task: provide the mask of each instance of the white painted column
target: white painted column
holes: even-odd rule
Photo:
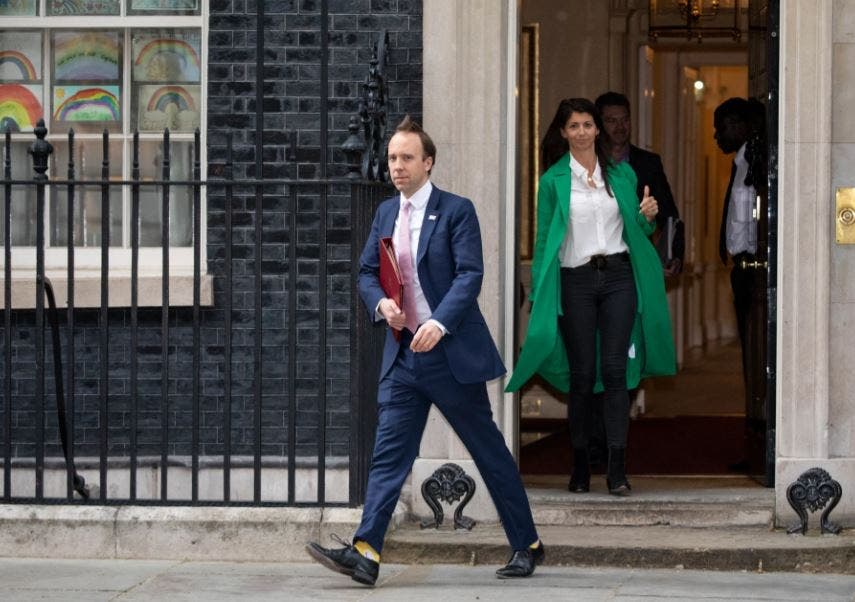
[[[506,306],[513,301],[512,261],[507,258],[513,256],[513,214],[516,166],[514,157],[516,121],[515,87],[516,83],[517,21],[517,3],[491,0],[423,0],[424,80],[423,98],[424,126],[437,145],[437,159],[432,180],[438,186],[473,200],[480,220],[485,264],[485,272],[479,303],[488,325],[501,352],[507,357],[512,343],[513,313]],[[431,514],[420,493],[421,483],[445,462],[456,462],[477,481],[476,495],[466,508],[465,514],[478,520],[497,520],[497,515],[482,480],[465,448],[439,413],[433,409],[411,477],[411,492],[414,512],[424,516]],[[494,418],[510,444],[517,439],[512,396],[503,394],[504,378],[488,383]]]

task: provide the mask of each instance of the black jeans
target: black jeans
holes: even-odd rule
[[[600,341],[599,354],[600,372],[605,391],[602,397],[607,443],[609,447],[626,447],[629,422],[629,402],[626,377],[629,344],[637,306],[637,292],[631,265],[627,254],[615,254],[578,267],[561,269],[561,300],[563,315],[559,317],[559,326],[565,345],[570,365],[570,425],[572,446],[576,449],[587,449],[593,426],[592,416],[593,390],[597,375],[597,333]]]

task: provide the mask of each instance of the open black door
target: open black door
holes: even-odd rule
[[[761,114],[749,145],[753,147],[751,167],[758,195],[755,211],[758,226],[756,259],[745,266],[751,268],[755,279],[754,296],[747,333],[749,354],[746,376],[746,418],[748,471],[750,475],[769,488],[774,485],[775,438],[776,272],[777,165],[778,55],[779,0],[750,0],[749,5],[749,95],[765,105],[765,113]]]

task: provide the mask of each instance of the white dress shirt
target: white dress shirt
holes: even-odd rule
[[[418,248],[420,235],[427,205],[433,188],[431,183],[428,179],[425,184],[415,192],[411,198],[407,199],[403,194],[399,195],[401,206],[406,200],[412,204],[409,221],[410,231],[410,240],[413,281],[412,285],[418,317],[418,323],[422,324],[429,321],[438,326],[442,333],[446,334],[447,330],[441,323],[430,317],[432,312],[420,284],[417,268]],[[392,235],[392,240],[397,240],[400,214],[400,208]],[[379,313],[379,304],[376,313],[378,321],[385,318]]]
[[[562,267],[578,267],[588,262],[595,255],[607,255],[629,251],[622,238],[624,225],[616,199],[607,192],[600,167],[598,162],[593,173],[594,189],[588,185],[588,171],[571,155],[570,161],[571,179],[571,188],[568,229],[560,253]]]
[[[754,209],[757,195],[754,186],[746,186],[744,183],[749,167],[745,157],[746,145],[744,143],[737,153],[734,159],[736,170],[730,196],[728,209],[726,229],[726,248],[731,256],[744,252],[754,254],[756,250],[757,222],[752,214]]]

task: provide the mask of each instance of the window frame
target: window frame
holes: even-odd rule
[[[133,61],[132,34],[138,30],[169,30],[196,29],[200,35],[200,163],[202,177],[207,172],[207,108],[209,7],[207,2],[201,1],[199,15],[127,15],[128,2],[122,2],[121,15],[61,16],[46,16],[47,0],[39,0],[40,14],[35,16],[4,16],[1,29],[5,31],[21,31],[34,30],[42,32],[42,78],[44,111],[49,127],[47,140],[52,143],[69,139],[66,134],[50,134],[54,74],[52,62],[52,33],[56,30],[111,30],[120,32],[122,43],[121,95],[122,121],[120,132],[110,134],[111,142],[122,141],[122,179],[130,180],[133,135],[131,113],[133,82]],[[125,275],[131,271],[130,224],[130,186],[122,186],[122,246],[109,248],[110,274]],[[62,280],[67,278],[67,245],[50,246],[51,202],[45,202],[45,268],[47,275]],[[100,278],[101,247],[75,246],[75,282]],[[36,248],[32,246],[12,246],[12,281],[34,280],[36,265]],[[169,248],[170,279],[185,279],[193,274],[193,245]],[[162,276],[162,247],[139,247],[139,277],[158,278]],[[206,189],[202,186],[200,211],[201,225],[200,239],[201,257],[200,273],[207,278],[207,200]],[[170,142],[193,142],[194,132],[170,132]],[[162,140],[163,133],[139,132],[140,143]],[[101,139],[102,133],[79,133],[75,130],[75,142]],[[32,132],[12,133],[13,142],[31,142],[36,139]],[[66,173],[48,174],[54,179],[65,179]],[[170,305],[184,305],[183,299],[170,299]],[[163,27],[164,16],[169,18],[169,27]],[[4,258],[0,254],[0,268],[4,267]]]

